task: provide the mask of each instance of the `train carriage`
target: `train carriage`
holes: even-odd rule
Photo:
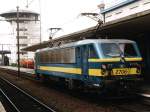
[[[76,86],[97,87],[102,88],[107,86],[108,83],[112,83],[117,81],[121,82],[123,89],[124,87],[125,89],[129,82],[133,84],[134,84],[140,80],[142,75],[141,70],[142,58],[140,54],[139,50],[135,42],[130,40],[118,39],[85,39],[87,40],[83,40],[76,42],[71,43],[56,47],[42,49],[37,51],[35,57],[36,66],[35,68],[36,74],[41,75],[52,77],[56,77],[60,79],[63,79],[68,82],[69,87],[72,88],[76,85],[75,84],[74,82],[78,82]]]

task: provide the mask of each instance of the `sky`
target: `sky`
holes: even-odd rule
[[[16,9],[17,4],[18,5],[20,9],[26,9],[31,10],[36,12],[41,13],[42,33],[42,41],[48,40],[48,37],[49,33],[48,28],[55,27],[59,27],[63,29],[57,33],[54,38],[59,37],[59,36],[74,32],[84,29],[88,28],[89,27],[94,26],[98,23],[97,22],[87,17],[81,16],[80,17],[80,13],[85,12],[95,12],[99,13],[99,10],[97,6],[98,5],[102,2],[105,2],[109,8],[109,5],[110,7],[112,3],[116,3],[125,0],[4,0],[0,0],[0,13]],[[11,38],[11,34],[9,33],[11,30],[10,24],[6,22],[2,21],[0,21],[0,29],[2,29],[4,30],[0,30],[0,36],[6,36],[6,34],[8,38]],[[10,39],[2,39],[7,43],[9,42],[8,40]],[[27,1],[28,1],[28,8],[26,8],[27,4]]]
[[[85,12],[94,12],[98,10],[98,8],[97,6],[100,2],[100,0],[89,0],[91,1],[83,0],[28,0],[29,5],[27,10],[31,10],[39,13],[41,12],[42,31],[42,40],[47,40],[48,38],[48,28],[53,27],[59,27],[63,29],[63,30],[59,32],[58,36],[66,34],[77,31],[81,29],[95,25],[96,25],[96,22],[90,19],[91,18],[83,17],[79,16],[80,13]],[[27,1],[27,0],[0,0],[0,13],[2,13],[11,10],[16,9],[16,6],[19,5],[19,8],[22,9],[26,9]],[[0,29],[4,29],[0,31],[0,35],[4,35],[6,34],[11,30],[9,24],[5,22],[0,22]]]

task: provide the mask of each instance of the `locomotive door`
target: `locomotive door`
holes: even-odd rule
[[[86,79],[87,77],[88,79],[88,47],[89,46],[85,45],[80,48],[82,48],[81,52],[82,56],[81,61],[82,73]]]

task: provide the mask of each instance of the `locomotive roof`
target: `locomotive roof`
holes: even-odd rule
[[[83,45],[95,43],[135,43],[135,42],[130,40],[124,39],[84,39],[86,40],[82,40],[75,42],[73,42],[61,45],[61,46],[49,48],[45,48],[43,49],[37,50],[37,52],[42,51],[44,51],[50,49],[56,49],[60,48],[73,47]]]

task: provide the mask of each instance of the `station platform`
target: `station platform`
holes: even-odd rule
[[[149,97],[150,99],[150,82],[148,83],[144,83],[141,88],[141,94],[146,97]]]
[[[20,72],[31,74],[35,74],[34,69],[24,68],[20,67]],[[0,68],[8,69],[16,71],[18,71],[18,68],[17,67],[9,66],[0,66]]]

